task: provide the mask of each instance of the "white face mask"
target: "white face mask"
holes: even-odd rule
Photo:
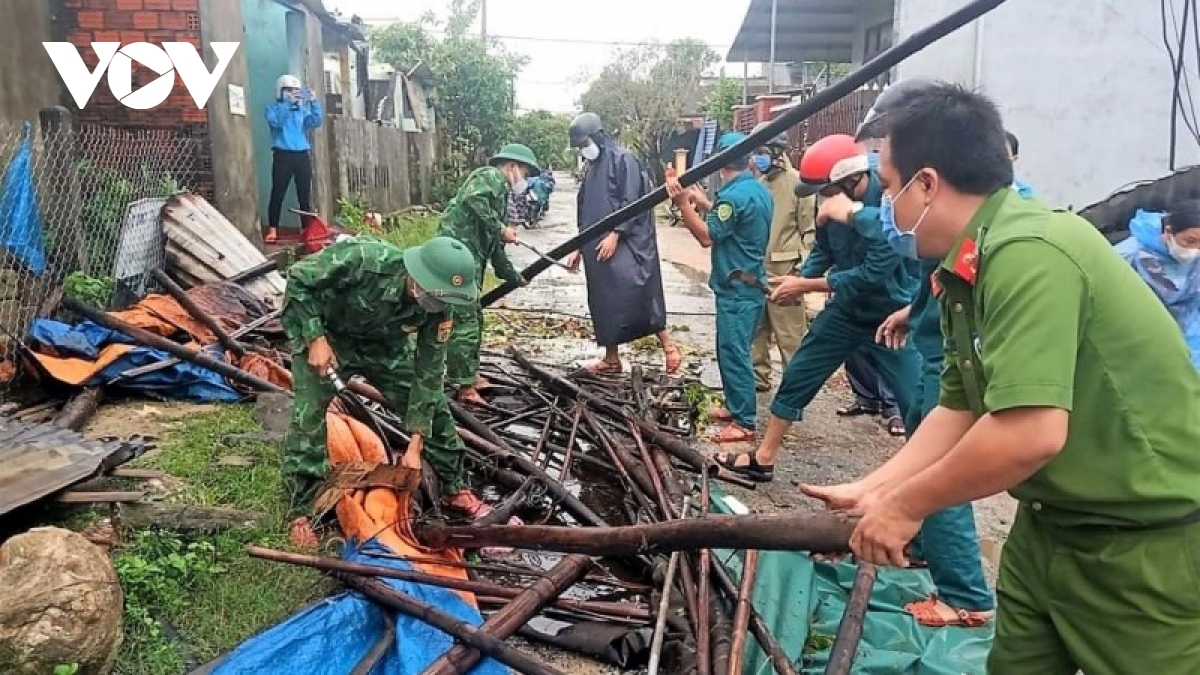
[[[595,161],[598,157],[600,153],[600,147],[594,143],[590,143],[590,144],[581,148],[580,153],[583,158],[588,161]]]
[[[1173,236],[1167,238],[1167,245],[1171,256],[1181,263],[1188,263],[1200,258],[1200,249],[1196,249],[1185,247],[1179,244]]]
[[[511,183],[511,190],[514,195],[523,195],[527,187],[527,181],[522,172],[518,169],[514,171],[514,176],[510,176],[510,179],[515,178]]]

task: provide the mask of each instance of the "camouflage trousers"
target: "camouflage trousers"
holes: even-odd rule
[[[290,496],[293,513],[301,514],[309,510],[320,484],[328,475],[329,465],[326,444],[327,433],[326,412],[336,393],[330,381],[319,376],[307,363],[307,350],[302,350],[293,354],[292,371],[295,397],[291,424],[283,449],[282,469],[285,493]],[[340,352],[334,347],[339,359],[338,372],[345,381],[359,374],[380,391],[402,416],[407,410],[414,366],[412,353],[396,354],[365,353],[343,348]],[[423,459],[436,472],[443,494],[451,495],[463,487],[463,459],[465,450],[444,399],[434,416],[431,433],[424,441]],[[400,455],[406,448],[395,448]]]
[[[446,366],[446,382],[454,387],[467,387],[475,385],[480,365],[480,354],[483,326],[483,313],[481,308],[461,310],[455,313],[453,330],[447,347]]]

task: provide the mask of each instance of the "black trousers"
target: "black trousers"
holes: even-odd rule
[[[308,151],[289,151],[273,149],[272,186],[269,202],[268,227],[279,227],[283,201],[290,184],[294,179],[300,210],[312,211],[311,197],[313,172],[311,156]]]

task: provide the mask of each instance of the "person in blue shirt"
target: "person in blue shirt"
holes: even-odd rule
[[[917,376],[919,358],[913,349],[890,350],[874,343],[876,328],[891,313],[909,304],[916,287],[915,265],[895,253],[883,235],[880,222],[881,187],[877,171],[872,169],[866,152],[850,135],[836,134],[818,140],[801,156],[798,192],[822,194],[823,199],[818,210],[815,248],[795,275],[771,278],[770,302],[785,304],[794,301],[804,293],[832,293],[832,298],[816,318],[787,367],[770,408],[771,414],[762,443],[751,453],[718,455],[713,460],[725,469],[758,482],[770,482],[785,433],[838,368],[859,348],[868,349],[874,365],[894,394],[902,413],[909,409]]]
[[[718,365],[724,391],[725,407],[712,411],[712,417],[726,424],[710,439],[715,443],[753,442],[756,438],[756,381],[750,349],[766,304],[764,256],[768,243],[773,212],[773,201],[768,190],[749,172],[749,149],[746,155],[734,157],[720,170],[721,186],[712,205],[697,187],[685,190],[674,176],[669,175],[666,182],[668,193],[679,208],[683,223],[702,247],[711,248],[712,263],[709,285],[715,296]],[[714,152],[723,152],[746,138],[744,133],[728,132],[719,139]],[[693,201],[709,211],[706,219],[700,217]],[[757,284],[737,276],[738,272],[753,277]]]
[[[1010,131],[1005,131],[1006,139],[1010,158],[1015,164],[1018,159],[1019,153],[1019,139]],[[1021,197],[1028,198],[1035,196],[1033,189],[1029,184],[1014,175],[1013,189],[1016,190]]]
[[[322,107],[310,89],[303,87],[297,76],[283,75],[277,81],[277,100],[266,108],[265,115],[271,132],[273,153],[272,184],[268,209],[268,226],[265,241],[273,244],[277,239],[283,201],[290,184],[294,181],[300,210],[312,212],[311,196],[313,173],[309,132],[322,126],[324,119]]]
[[[1167,214],[1138,210],[1130,223],[1130,236],[1116,245],[1116,249],[1155,293],[1178,323],[1190,350],[1194,365],[1200,370],[1200,200],[1192,199],[1175,204]]]

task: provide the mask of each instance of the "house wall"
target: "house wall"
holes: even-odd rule
[[[94,42],[147,42],[158,44],[165,42],[186,42],[201,48],[199,0],[63,0],[55,28],[56,37],[69,41],[78,47],[89,70],[97,67],[98,59],[90,44]],[[80,122],[130,129],[165,129],[198,140],[189,159],[167,154],[176,152],[173,145],[163,144],[161,163],[188,176],[187,186],[210,199],[214,196],[211,148],[207,113],[198,107],[178,76],[171,94],[163,103],[150,110],[136,110],[122,105],[111,93],[106,78],[102,78],[85,108],[76,112]],[[158,74],[135,63],[133,69],[133,89],[159,78]],[[144,148],[127,148],[128,152],[146,158]]]
[[[276,98],[275,84],[278,77],[291,71],[287,17],[289,10],[273,0],[242,0],[241,14],[245,40],[243,47],[248,73],[247,100],[248,117],[251,133],[250,147],[254,158],[253,164],[257,187],[256,213],[260,222],[266,220],[271,182],[272,155],[271,150],[271,134],[265,118],[265,110]],[[300,227],[295,216],[288,213],[286,209],[298,207],[294,190],[289,191],[284,203],[284,226]]]
[[[4,0],[0,5],[0,93],[0,123],[37,122],[40,108],[60,104],[64,91],[60,78],[41,43],[55,40],[52,24],[52,8],[50,0]]]
[[[301,75],[319,101],[325,101],[324,69],[323,26],[316,16],[306,11],[302,14],[303,20],[302,44],[299,54],[303,70]],[[333,191],[332,158],[330,147],[330,123],[327,118],[325,127],[312,135],[314,176],[313,185],[314,208],[332,221],[336,205]]]
[[[929,77],[959,82],[979,89],[998,103],[1008,128],[1022,140],[1017,170],[1049,203],[1080,208],[1100,200],[1131,182],[1157,178],[1169,173],[1171,105],[1173,87],[1171,67],[1162,40],[1159,0],[1124,0],[1098,8],[1087,2],[1046,2],[1042,0],[1009,0],[984,18],[920,52],[898,67],[899,77]],[[897,0],[897,34],[904,37],[965,4],[965,0]],[[1176,146],[1178,167],[1200,163],[1200,144],[1190,138],[1181,121]],[[1172,0],[1177,16],[1182,16],[1182,0]]]
[[[853,45],[853,64],[857,66],[862,64],[867,30],[875,27],[882,23],[893,20],[894,16],[895,3],[891,0],[863,0],[858,3],[856,10],[856,24],[857,28]]]
[[[259,186],[255,170],[255,157],[251,116],[254,111],[247,105],[244,114],[234,114],[230,106],[230,85],[239,86],[245,94],[249,80],[246,44],[241,18],[241,0],[201,0],[201,37],[205,45],[215,42],[237,42],[242,43],[215,89],[206,107],[213,158],[217,158],[213,165],[215,206],[251,241],[258,243],[261,230],[257,214]],[[204,52],[205,63],[211,68],[216,64],[216,58],[209,47]]]

